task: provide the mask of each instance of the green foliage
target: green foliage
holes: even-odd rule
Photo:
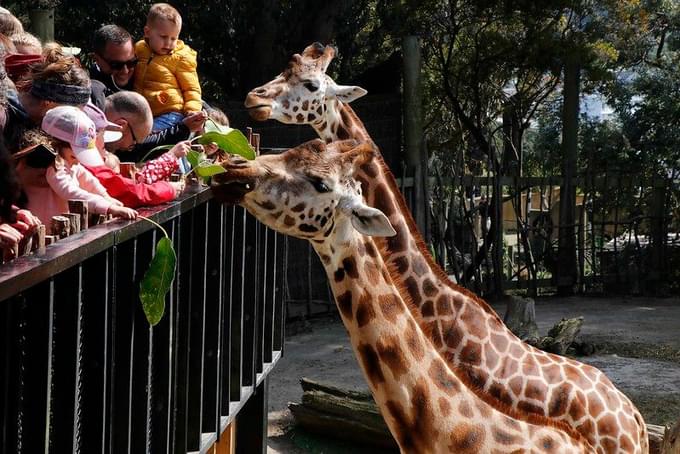
[[[144,312],[149,323],[152,326],[156,325],[163,317],[165,308],[165,296],[169,290],[175,275],[176,261],[176,255],[171,240],[166,235],[159,240],[156,246],[156,250],[151,262],[140,284],[140,288],[139,297],[143,307]]]
[[[197,138],[198,143],[204,145],[214,143],[222,150],[230,153],[239,155],[247,159],[251,160],[255,158],[255,152],[244,135],[239,130],[226,127],[222,127],[225,131],[215,130],[206,132]]]

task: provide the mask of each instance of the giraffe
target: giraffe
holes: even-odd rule
[[[450,370],[440,354],[427,339],[397,289],[393,277],[397,271],[386,266],[372,238],[392,236],[396,233],[385,214],[362,201],[360,183],[353,178],[357,167],[371,159],[375,147],[369,143],[358,145],[354,141],[326,144],[317,138],[279,155],[263,155],[250,162],[236,156],[223,164],[226,172],[215,177],[212,190],[218,201],[238,203],[269,227],[282,233],[310,241],[322,261],[331,284],[336,303],[356,356],[378,407],[402,452],[409,453],[496,453],[529,452],[580,453],[595,452],[584,436],[567,425],[541,416],[518,417],[522,410],[499,409],[479,397],[480,390],[473,389],[454,371]]]
[[[486,302],[466,289],[453,283],[431,257],[389,169],[378,153],[373,160],[361,166],[356,177],[361,182],[367,203],[379,209],[387,215],[397,234],[389,238],[376,238],[384,262],[396,271],[395,280],[401,295],[419,323],[422,330],[452,369],[461,371],[461,376],[469,385],[484,391],[481,397],[489,402],[498,401],[511,409],[564,422],[583,434],[599,453],[646,453],[649,449],[647,430],[643,418],[632,402],[598,369],[564,357],[545,353],[519,340],[504,324]],[[359,87],[338,85],[325,73],[335,54],[335,48],[315,43],[293,56],[287,68],[276,78],[248,94],[245,104],[254,119],[261,121],[271,118],[286,123],[310,124],[324,142],[346,139],[372,142],[367,131],[348,103],[367,93]]]

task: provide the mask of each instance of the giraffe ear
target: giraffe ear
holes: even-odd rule
[[[347,203],[341,203],[341,209],[346,215],[350,217],[352,224],[357,231],[365,235],[369,236],[390,237],[396,235],[396,232],[388,219],[382,211],[368,206],[361,202],[354,201]]]
[[[333,95],[340,101],[347,103],[349,103],[367,94],[366,90],[360,87],[356,86],[336,85],[331,90]]]

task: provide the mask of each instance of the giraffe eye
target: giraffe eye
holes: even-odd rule
[[[310,180],[311,183],[314,187],[317,192],[322,193],[326,193],[330,192],[330,188],[320,179],[315,178]]]
[[[317,91],[319,87],[314,83],[310,81],[308,81],[303,83],[304,87],[311,92],[313,92]]]

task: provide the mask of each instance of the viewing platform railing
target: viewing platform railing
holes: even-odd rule
[[[268,374],[282,354],[285,316],[282,301],[283,254],[281,237],[255,220],[240,207],[228,207],[213,201],[210,189],[194,185],[174,203],[139,212],[161,224],[168,231],[177,254],[177,269],[161,322],[151,328],[139,302],[139,283],[150,262],[161,231],[145,220],[105,223],[50,244],[44,251],[21,257],[0,267],[0,453],[22,453],[166,453],[208,452],[220,437],[222,449],[245,453],[266,452]]]

